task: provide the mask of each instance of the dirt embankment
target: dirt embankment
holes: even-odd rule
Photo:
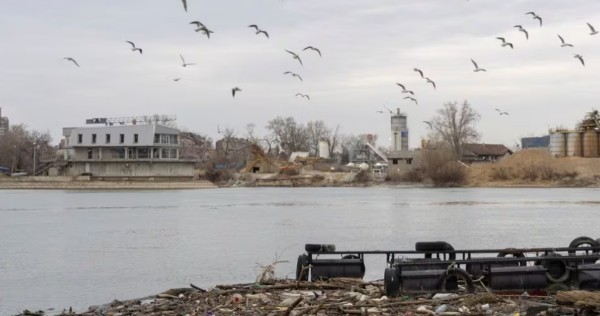
[[[545,187],[579,187],[600,186],[600,158],[586,158],[576,157],[554,158],[546,150],[523,150],[496,163],[474,164],[468,170],[468,180],[469,186],[522,186]]]

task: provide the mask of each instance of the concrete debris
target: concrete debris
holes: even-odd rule
[[[90,307],[88,311],[63,310],[60,315],[98,316],[103,315],[119,316],[138,315],[177,315],[202,316],[237,315],[299,316],[306,315],[397,315],[416,316],[509,315],[513,316],[528,315],[556,316],[561,315],[600,315],[600,305],[594,299],[598,292],[560,292],[556,297],[547,293],[538,291],[523,295],[515,293],[470,293],[466,294],[440,293],[433,296],[427,294],[417,295],[403,293],[398,297],[385,297],[383,282],[364,282],[333,279],[325,282],[300,282],[288,280],[273,280],[267,284],[242,284],[217,286],[208,292],[195,289],[176,289],[141,299],[122,301],[116,300],[108,304]],[[17,316],[43,315],[43,312],[34,312],[26,310]]]

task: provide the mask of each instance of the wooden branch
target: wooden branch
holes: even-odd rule
[[[289,306],[284,315],[287,316],[289,316],[291,312],[294,308],[298,306],[303,299],[303,298],[304,297],[300,296]]]

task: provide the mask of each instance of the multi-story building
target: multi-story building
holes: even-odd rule
[[[160,125],[153,124],[139,125],[133,124],[131,125],[115,125],[88,127],[63,128],[63,135],[65,139],[64,163],[57,173],[69,176],[88,175],[95,177],[193,177],[193,169],[194,161],[179,159],[181,145],[179,135],[179,130]]]
[[[8,132],[9,128],[9,119],[6,117],[2,117],[2,112],[0,107],[0,136],[2,136],[6,134]]]

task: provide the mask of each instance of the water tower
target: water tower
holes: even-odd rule
[[[408,151],[408,139],[407,116],[405,113],[400,112],[400,109],[398,108],[395,114],[390,111],[391,117],[391,151]]]

